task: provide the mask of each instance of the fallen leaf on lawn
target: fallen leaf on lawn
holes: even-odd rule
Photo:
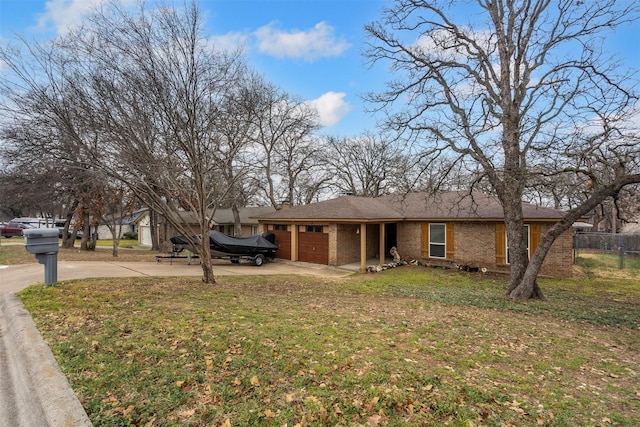
[[[195,408],[193,409],[185,410],[180,412],[179,415],[182,417],[190,417],[194,415],[195,413]]]
[[[286,403],[290,403],[293,402],[294,398],[294,395],[292,394],[287,394],[286,393],[285,398]]]
[[[383,418],[379,415],[374,415],[370,417],[369,416],[367,424],[370,426],[378,426],[380,423],[382,419]]]
[[[223,363],[224,366],[228,366],[231,362],[232,360],[231,356],[227,356],[224,362]]]
[[[264,411],[265,416],[269,418],[271,418],[275,417],[276,414],[272,411],[269,409],[268,409]]]
[[[134,409],[135,409],[135,405],[129,405],[127,408],[122,411],[123,415],[126,416]]]
[[[233,381],[233,384],[237,386],[241,385],[241,380],[237,377],[235,377]]]
[[[205,357],[206,369],[207,370],[213,370],[213,359],[210,357]]]
[[[250,384],[257,387],[258,386],[260,386],[260,382],[257,376],[253,376],[250,380]]]
[[[175,384],[178,387],[182,387],[184,385],[185,381],[183,380],[178,380],[180,381],[176,381]]]
[[[231,427],[231,423],[229,418],[228,418],[222,423],[221,427]]]
[[[603,422],[601,423],[604,423],[611,424],[611,420],[607,417],[603,417],[601,421]]]

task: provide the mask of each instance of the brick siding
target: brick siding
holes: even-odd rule
[[[421,223],[415,222],[398,223],[398,250],[401,256],[406,259],[415,259],[434,265],[452,266],[456,264],[484,267],[491,271],[509,272],[509,265],[496,263],[496,223],[482,222],[454,222],[454,260],[448,260],[423,258],[422,253],[422,240]],[[572,232],[570,228],[554,242],[543,264],[541,271],[542,275],[561,277],[571,277],[573,268],[573,249]],[[541,233],[545,233],[552,225],[548,223],[541,223]]]

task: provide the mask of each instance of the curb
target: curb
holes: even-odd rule
[[[35,326],[31,317],[19,299],[13,293],[0,297],[0,338],[5,355],[0,352],[0,369],[8,371],[8,375],[3,372],[2,396],[0,406],[0,423],[4,415],[15,426],[43,426],[60,427],[93,426],[57,363],[50,349]]]

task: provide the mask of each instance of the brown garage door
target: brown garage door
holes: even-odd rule
[[[275,243],[278,247],[278,250],[276,252],[276,258],[291,260],[291,233],[288,231],[276,230],[271,231],[275,236]]]
[[[308,231],[306,232],[300,232],[298,238],[298,257],[299,261],[321,264],[327,265],[328,263],[329,239],[327,234],[320,231]]]

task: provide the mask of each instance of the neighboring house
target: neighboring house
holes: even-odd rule
[[[259,234],[259,224],[255,217],[274,212],[276,209],[272,207],[244,207],[239,209],[239,213],[241,229],[241,236],[247,236]],[[234,217],[232,209],[217,209],[212,220],[212,229],[219,231],[232,236],[234,235],[235,223]]]
[[[149,212],[148,210],[137,219],[138,231],[138,243],[143,246],[152,246],[152,232],[157,233],[158,241],[161,243],[169,240],[172,236],[184,234],[178,233],[170,223],[160,216],[159,217],[156,230],[152,230]],[[188,211],[180,211],[176,216],[177,222],[182,224],[188,229],[190,229],[192,234],[200,234],[200,225],[196,214]]]
[[[122,219],[122,224],[120,228],[120,217],[112,218],[106,218],[111,222],[113,227],[118,231],[119,238],[122,238],[123,234],[129,232],[138,232],[138,220],[149,210],[145,208],[126,215]],[[107,225],[102,224],[97,228],[98,238],[101,239],[113,239],[113,234]]]
[[[638,218],[634,218],[632,222],[629,222],[623,225],[620,232],[623,234],[640,234],[640,217],[636,217]]]
[[[496,198],[480,193],[458,192],[414,193],[373,198],[346,196],[322,202],[298,206],[258,216],[261,232],[269,231],[276,235],[276,242],[279,246],[277,257],[292,260],[337,266],[359,262],[361,272],[366,269],[367,259],[376,258],[380,264],[390,257],[390,249],[395,246],[402,258],[419,260],[425,264],[448,266],[456,264],[507,272],[509,268],[506,233],[502,207]],[[562,211],[523,203],[524,218],[530,254],[535,250],[542,234],[565,215]],[[551,276],[571,277],[573,264],[572,241],[573,230],[569,229],[558,238],[550,250],[540,273]]]
[[[258,221],[252,217],[274,212],[276,208],[270,207],[245,207],[239,209],[242,236],[258,234],[259,226]],[[234,217],[231,209],[217,209],[211,221],[211,229],[217,230],[230,235],[234,235]],[[151,223],[148,211],[145,211],[136,221],[138,228],[138,240],[140,245],[152,246],[151,233]],[[200,228],[198,218],[194,213],[186,211],[181,211],[177,216],[179,222],[185,225],[194,234],[200,234]],[[161,217],[158,222],[158,226],[156,231],[159,242],[168,241],[171,237],[182,234],[176,231],[177,230]]]

